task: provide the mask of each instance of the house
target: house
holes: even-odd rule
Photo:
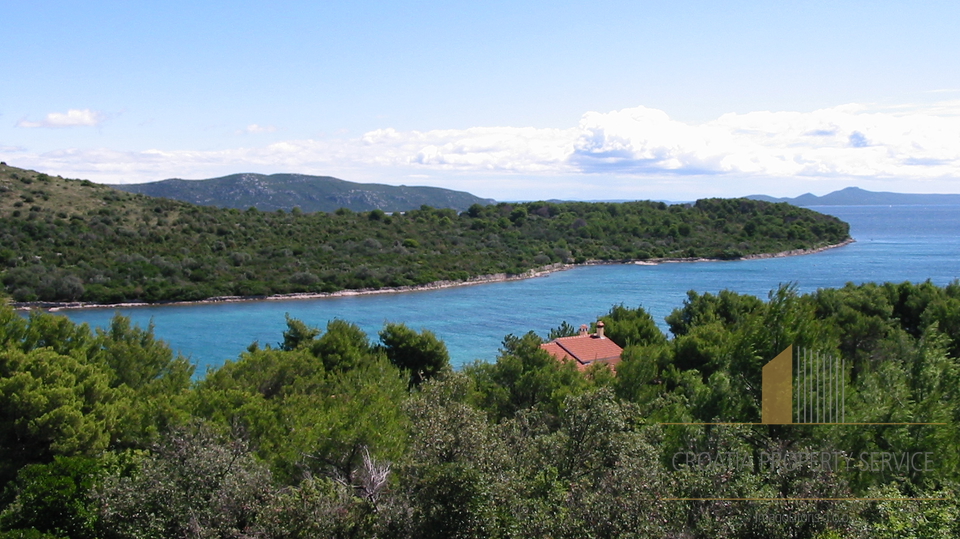
[[[560,361],[576,361],[577,368],[582,371],[588,368],[591,364],[600,363],[605,364],[615,371],[616,365],[620,363],[622,350],[619,346],[604,335],[604,322],[598,321],[596,333],[589,334],[587,325],[582,325],[578,335],[558,338],[550,342],[542,344],[542,348]]]

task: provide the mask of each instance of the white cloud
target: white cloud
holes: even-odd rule
[[[548,172],[556,170],[573,150],[575,130],[498,127],[476,127],[463,130],[438,130],[423,132],[399,132],[393,129],[382,129],[366,133],[360,138],[362,145],[360,152],[364,157],[379,165],[456,170],[529,172]]]
[[[17,122],[16,127],[33,128],[58,128],[84,126],[96,126],[103,122],[106,118],[104,114],[98,111],[87,109],[71,109],[64,113],[54,112],[47,114],[43,120],[37,122],[29,121],[24,118]]]
[[[662,112],[643,108],[627,109],[606,114],[589,113],[583,117],[576,152],[569,158],[584,172],[703,174],[745,174],[784,177],[796,176],[827,177],[960,177],[960,119],[948,114],[941,103],[937,115],[921,109],[884,111],[857,105],[846,105],[807,113],[793,112],[759,112],[723,115],[716,120],[698,125],[690,125],[671,120]],[[960,106],[945,107],[955,114],[960,112]]]
[[[729,178],[743,184],[771,185],[768,178],[780,178],[782,185],[798,180],[840,180],[850,182],[924,181],[926,185],[954,185],[952,192],[960,188],[960,100],[923,105],[877,106],[850,104],[808,112],[758,112],[726,114],[709,122],[692,124],[676,121],[663,111],[642,107],[584,114],[578,125],[563,129],[524,127],[476,127],[459,130],[403,131],[381,128],[354,139],[290,140],[262,146],[210,151],[161,151],[65,150],[30,156],[21,154],[26,165],[60,174],[112,182],[150,181],[171,177],[199,178],[244,171],[293,172],[339,175],[349,180],[402,182],[412,174],[432,174],[436,178],[479,178],[508,187],[511,181],[540,182],[547,193],[552,186],[579,176],[585,184],[601,182],[601,178],[633,179],[635,185],[696,184],[708,186],[711,178]],[[248,133],[266,129],[255,124],[247,128]]]
[[[252,124],[237,132],[240,134],[252,134],[267,133],[271,133],[276,131],[276,127],[271,125],[263,126],[256,124]]]
[[[780,177],[960,178],[960,102],[953,101],[923,107],[909,106],[877,109],[855,103],[811,112],[758,112],[724,115],[714,121],[691,125],[674,120],[661,110],[639,107],[606,113],[586,112],[577,127],[566,129],[479,127],[469,129],[401,132],[388,128],[370,132],[361,137],[363,147],[356,157],[371,164],[426,169],[554,174],[561,173],[600,173],[639,176],[686,175],[756,175]]]

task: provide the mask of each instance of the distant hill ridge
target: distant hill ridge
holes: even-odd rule
[[[110,185],[115,189],[157,197],[169,198],[199,205],[243,209],[254,207],[262,211],[289,210],[298,207],[305,212],[333,212],[341,208],[347,208],[353,211],[369,211],[378,209],[389,212],[413,210],[425,205],[437,208],[447,208],[464,211],[474,204],[486,205],[497,201],[478,197],[466,192],[434,187],[356,183],[332,177],[297,174],[264,174],[242,173],[212,179],[196,180],[172,179],[140,184]]]
[[[856,187],[850,187],[822,196],[818,196],[808,193],[792,198],[777,198],[765,195],[751,195],[745,198],[770,202],[786,202],[798,206],[837,205],[951,205],[960,204],[960,194],[915,194],[869,191]]]

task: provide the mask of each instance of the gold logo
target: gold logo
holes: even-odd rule
[[[762,367],[762,390],[761,423],[766,424],[793,424],[793,349],[792,344]]]
[[[795,362],[792,344],[762,367],[762,391],[761,424],[834,424],[845,423],[846,363],[832,356],[808,351],[798,351]]]

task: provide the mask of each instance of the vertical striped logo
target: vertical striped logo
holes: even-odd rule
[[[766,424],[836,424],[845,423],[846,371],[845,362],[829,355],[799,349],[795,359],[792,344],[762,367],[762,386],[761,423]]]

